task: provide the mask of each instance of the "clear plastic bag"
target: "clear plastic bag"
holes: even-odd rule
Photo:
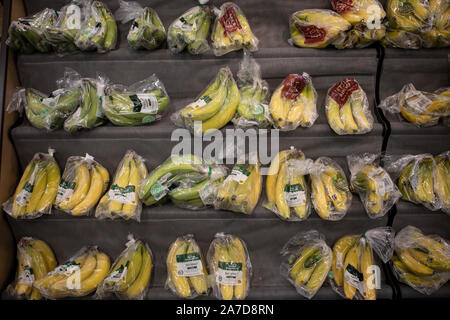
[[[262,128],[270,128],[273,123],[269,110],[268,100],[269,98],[269,88],[268,83],[264,80],[262,78],[259,64],[252,58],[251,53],[244,49],[243,59],[240,64],[240,68],[237,75],[240,94],[240,100],[233,123],[239,128],[244,128],[256,126]]]
[[[325,102],[325,109],[328,122],[333,131],[339,135],[356,134],[364,134],[372,131],[374,121],[370,110],[370,106],[366,94],[357,81],[353,78],[348,78],[336,83],[328,90]]]
[[[43,241],[35,238],[27,237],[22,237],[17,245],[17,268],[16,277],[13,283],[8,286],[6,291],[11,296],[18,299],[37,300],[42,299],[42,296],[37,289],[33,288],[33,283],[44,276],[49,272],[55,268],[57,263],[53,252],[49,245]]]
[[[362,22],[353,26],[350,30],[345,33],[345,37],[340,38],[339,40],[334,43],[334,45],[337,49],[358,48],[364,48],[369,46],[378,41],[380,41],[385,38],[386,34],[386,28],[384,25],[380,25],[375,28],[366,24]]]
[[[379,155],[367,153],[360,155],[351,154],[347,156],[347,161],[351,176],[350,180],[351,190],[358,194],[369,217],[373,219],[382,217],[388,212],[402,195],[386,170],[379,166]]]
[[[171,23],[168,29],[167,40],[169,51],[175,54],[181,52],[186,48],[189,53],[194,55],[201,54],[209,50],[209,46],[207,38],[209,33],[212,17],[210,5],[200,5],[189,9]]]
[[[376,290],[379,289],[381,270],[374,260],[373,250],[381,260],[386,263],[391,259],[394,247],[394,239],[395,233],[391,227],[379,227],[367,231],[361,235],[348,235],[337,240],[333,247],[333,256],[332,269],[328,276],[331,285],[334,291],[344,298],[352,300],[376,300]]]
[[[54,150],[49,148],[48,153],[36,153],[25,169],[23,174],[16,188],[15,192],[3,205],[3,210],[15,219],[30,219],[37,218],[45,214],[51,214],[52,209],[52,205],[56,197],[61,176],[59,167],[53,156]]]
[[[378,107],[382,109],[383,111],[401,115],[400,119],[403,119],[420,127],[426,127],[436,125],[441,117],[446,117],[450,115],[450,97],[443,95],[416,90],[413,83],[407,84],[397,93],[384,99]]]
[[[386,10],[390,28],[402,30],[415,33],[429,29],[432,25],[432,19],[428,0],[416,0],[405,2],[398,0],[388,0],[386,6]]]
[[[104,100],[102,106],[102,110],[105,115],[114,125],[121,126],[136,126],[151,123],[157,120],[161,119],[161,115],[169,103],[170,99],[162,82],[161,82],[154,73],[153,75],[128,87],[117,85],[106,86]]]
[[[243,240],[233,235],[221,233],[217,233],[209,248],[207,256],[210,274],[212,279],[212,283],[213,293],[218,300],[244,300],[249,293],[252,274],[252,266],[246,244]]]
[[[417,34],[403,30],[395,29],[387,29],[384,37],[381,42],[383,46],[388,47],[407,49],[419,49],[423,46],[423,41],[421,37]]]
[[[321,9],[305,9],[292,14],[289,20],[290,36],[289,43],[298,47],[317,48],[324,48],[342,40],[345,36],[345,31],[351,28],[351,24],[337,13],[331,10]]]
[[[140,49],[153,50],[158,48],[162,45],[166,38],[166,34],[164,26],[161,20],[155,10],[149,7],[143,8],[139,3],[132,1],[128,2],[121,0],[119,2],[120,6],[115,14],[116,18],[122,22],[123,24],[133,20],[132,24],[127,36],[128,43],[136,50]]]
[[[362,22],[369,26],[371,26],[382,22],[386,15],[382,5],[378,0],[354,0],[350,1],[344,0],[331,0],[332,7],[338,14],[354,26]]]
[[[333,255],[330,247],[326,244],[324,235],[315,230],[300,233],[291,238],[283,247],[280,253],[284,257],[280,269],[281,275],[291,283],[299,294],[309,299],[313,298],[322,286],[331,267]]]
[[[131,219],[140,221],[142,207],[142,203],[139,199],[140,186],[148,174],[144,159],[132,150],[128,150],[120,162],[116,170],[114,178],[108,191],[101,199],[95,210],[95,217],[100,219],[107,218],[113,219],[120,218],[127,220]]]
[[[258,45],[259,41],[252,32],[249,23],[241,9],[234,2],[227,2],[221,5],[220,9],[215,12],[216,16],[215,22],[211,33],[212,45],[215,56],[221,56],[227,53],[245,48],[251,52],[258,50]]]
[[[59,299],[67,297],[82,297],[94,292],[108,273],[110,269],[110,258],[104,253],[98,250],[97,246],[85,246],[63,264],[58,266],[41,278],[35,281],[33,285],[46,299]]]
[[[65,167],[54,204],[56,208],[75,216],[89,215],[90,211],[94,208],[109,185],[109,172],[91,156],[87,154],[85,157],[73,156],[67,159]]]
[[[153,256],[148,244],[141,240],[137,240],[130,234],[125,248],[115,260],[111,268],[106,276],[97,288],[95,297],[99,299],[109,298],[109,295],[113,294],[118,298],[122,300],[143,300],[146,296],[149,289],[151,277],[153,269]]]
[[[450,279],[450,245],[449,241],[436,235],[424,235],[421,230],[412,226],[407,226],[398,233],[395,239],[395,253],[391,261],[391,266],[397,279],[423,294],[429,295],[436,291]]]
[[[441,209],[445,214],[450,214],[450,150],[433,157],[436,164],[434,175],[434,191],[438,197],[441,203]]]
[[[209,291],[209,280],[208,273],[206,268],[205,261],[200,248],[196,242],[192,234],[187,234],[176,239],[170,246],[166,262],[167,268],[167,273],[166,288],[168,288],[178,297],[191,299],[201,295],[207,295]]]
[[[231,121],[238,107],[240,99],[240,95],[238,87],[236,84],[231,71],[227,66],[220,69],[216,77],[200,95],[191,103],[182,109],[172,114],[171,119],[177,126],[184,127],[197,134],[202,133],[221,128]]]
[[[295,130],[298,126],[307,127],[311,127],[318,117],[317,108],[317,93],[313,85],[311,77],[306,73],[300,74],[289,74],[273,93],[269,105],[269,110],[273,120],[274,126],[282,131],[286,131]]]

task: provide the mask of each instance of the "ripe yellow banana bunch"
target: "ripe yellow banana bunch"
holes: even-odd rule
[[[49,299],[58,299],[66,297],[80,297],[85,296],[95,291],[109,271],[110,267],[110,258],[104,253],[100,251],[94,246],[90,247],[84,247],[63,264],[58,266],[43,277],[35,281],[33,285],[45,297]]]
[[[373,127],[373,118],[369,109],[369,105],[367,97],[363,89],[360,87],[358,82],[353,78],[347,78],[339,82],[329,89],[326,98],[325,107],[327,119],[330,126],[338,135],[357,134],[364,134],[370,132]]]
[[[305,9],[307,10],[298,11],[291,15],[289,23],[291,39],[288,41],[292,44],[300,47],[315,48],[324,48],[342,40],[340,39],[345,36],[344,32],[351,28],[351,24],[337,13],[331,10],[321,9]]]
[[[172,115],[172,119],[177,125],[185,127],[196,133],[203,133],[215,129],[219,129],[226,125],[233,117],[239,104],[240,98],[239,90],[234,80],[230,68],[221,68],[215,79],[205,91],[201,93],[198,99],[185,107],[181,110]]]
[[[109,218],[111,219],[122,218],[126,220],[131,219],[140,220],[140,216],[142,209],[142,203],[139,199],[139,189],[143,180],[146,178],[148,172],[143,158],[132,150],[128,150],[117,168],[113,182],[108,191],[101,199],[96,209],[95,214],[96,218]]]
[[[239,238],[230,234],[218,233],[212,242],[208,251],[208,260],[210,272],[214,279],[213,290],[215,296],[221,300],[242,300],[246,298],[249,292],[252,272],[252,267],[245,242]]]
[[[61,210],[69,213],[75,216],[79,216],[88,214],[90,210],[94,208],[102,195],[106,190],[109,184],[109,174],[107,170],[87,154],[85,157],[74,156],[68,158],[64,172],[60,183],[55,201],[55,207]]]
[[[439,155],[434,158],[436,165],[434,172],[434,189],[435,193],[438,197],[441,203],[441,210],[446,213],[450,215],[450,151],[447,151]]]
[[[119,299],[142,300],[146,296],[150,281],[153,264],[151,251],[147,244],[140,240],[135,240],[131,235],[129,242],[126,243],[126,248],[115,261],[111,269],[97,289],[96,296],[102,298],[108,293],[114,293]]]
[[[168,276],[166,284],[174,294],[182,298],[193,298],[199,295],[207,295],[209,290],[208,275],[201,250],[194,239],[193,235],[189,234],[178,238],[170,245],[167,261],[166,260]]]
[[[276,127],[283,131],[295,130],[298,126],[307,127],[311,127],[319,116],[316,109],[317,99],[317,94],[312,83],[312,79],[306,72],[301,75],[295,74],[291,74],[286,77],[283,82],[273,93],[270,101],[269,110],[273,119],[275,126]]]
[[[386,7],[387,11],[387,16],[389,20],[389,26],[393,29],[398,29],[411,32],[418,32],[431,26],[432,24],[432,19],[430,10],[429,1],[419,0],[388,0]]]
[[[250,51],[256,51],[258,48],[258,43],[259,41],[252,32],[249,24],[241,9],[234,2],[226,2],[220,8],[220,12],[215,21],[211,35],[212,44],[214,53],[216,56],[220,56],[232,51],[238,50],[244,48]]]
[[[17,219],[25,219],[36,218],[42,215],[51,213],[52,205],[56,197],[59,183],[60,183],[60,170],[58,165],[53,157],[54,150],[49,149],[49,154],[39,153],[35,154],[33,158],[27,166],[17,186],[14,195],[8,201],[3,204],[3,208],[8,214]]]
[[[381,23],[384,18],[385,18],[386,14],[381,4],[376,0],[332,0],[332,7],[336,12],[353,25],[355,25],[362,22],[369,26],[374,26]]]
[[[428,295],[438,289],[450,279],[450,244],[447,240],[437,236],[429,236],[425,235],[418,229],[412,226],[407,226],[398,233],[395,239],[395,254],[391,260],[394,273],[398,279],[420,292]]]
[[[355,48],[363,48],[368,46],[372,44],[377,41],[380,41],[385,38],[386,32],[386,28],[384,25],[380,25],[376,28],[368,27],[365,23],[361,22],[361,23],[354,25],[350,30],[346,32],[345,38],[343,38],[341,42],[337,42],[333,45],[338,49]]]
[[[315,295],[322,286],[331,268],[333,255],[331,250],[325,241],[325,237],[314,229],[297,235],[290,239],[285,245],[281,252],[282,256],[288,256],[281,266],[282,273],[285,277],[296,289],[298,293],[310,299]]]
[[[56,267],[56,260],[53,251],[44,241],[29,237],[22,237],[17,246],[17,260],[18,264],[16,278],[15,282],[7,288],[11,295],[21,299],[36,300],[42,299],[42,296],[37,289],[33,287],[34,282],[44,276]]]
[[[400,48],[407,49],[419,49],[423,46],[423,41],[419,34],[414,33],[403,30],[397,29],[386,29],[385,37],[381,40],[381,44],[386,47]]]

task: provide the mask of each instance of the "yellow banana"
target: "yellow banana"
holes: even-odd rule
[[[303,250],[300,255],[293,264],[290,270],[289,275],[292,279],[296,279],[298,274],[303,267],[303,265],[306,261],[308,259],[314,254],[318,252],[319,248],[316,246],[309,246],[304,249]]]
[[[90,171],[91,171],[90,177],[91,177],[89,190],[84,199],[80,202],[71,210],[71,214],[77,216],[85,214],[91,210],[95,206],[102,194],[104,189],[105,183],[102,175],[99,170],[98,171],[99,166],[93,166]]]
[[[333,247],[333,256],[332,269],[334,277],[334,280],[338,287],[342,287],[344,280],[344,273],[345,259],[348,252],[351,248],[355,245],[358,238],[357,236],[346,236],[341,238],[337,241]]]
[[[351,134],[355,133],[358,131],[358,127],[353,117],[352,112],[351,105],[349,101],[347,101],[342,107],[340,110],[340,117],[342,120],[346,133]]]
[[[372,130],[372,126],[370,122],[368,120],[364,112],[362,102],[362,101],[358,99],[356,100],[352,100],[351,105],[352,113],[357,124],[359,131],[363,132],[367,132]]]
[[[241,241],[237,238],[233,238],[232,243],[229,248],[229,252],[232,262],[242,263],[242,279],[240,283],[234,286],[234,297],[239,300],[243,300],[245,298],[247,290],[247,264],[246,266],[247,260],[246,253],[243,245]]]
[[[359,262],[360,252],[361,254],[360,246],[357,244],[350,249],[345,257],[344,264],[344,273],[348,271],[349,266],[353,267],[354,269],[359,270]],[[350,299],[351,300],[353,299],[356,293],[356,288],[349,283],[344,274],[344,291],[346,298]]]
[[[174,285],[175,289],[180,296],[184,298],[191,296],[191,289],[189,284],[188,277],[184,276],[178,276],[177,269],[177,255],[181,255],[186,254],[189,245],[186,241],[182,240],[177,240],[172,245],[169,251],[167,259],[167,268],[169,277],[169,281]]]
[[[316,251],[310,256],[310,257],[306,259],[300,268],[296,276],[295,281],[296,285],[302,286],[309,282],[312,276],[317,265],[323,258],[323,253],[321,249],[320,249]]]
[[[75,163],[76,167],[76,173],[74,183],[75,181],[75,188],[72,195],[69,199],[57,204],[61,210],[70,210],[83,200],[86,196],[89,190],[90,184],[90,177],[89,170],[85,163]]]
[[[142,255],[142,265],[139,273],[136,279],[131,286],[127,289],[126,294],[129,299],[134,299],[138,296],[141,295],[147,286],[150,280],[152,268],[153,266],[152,259],[149,251],[148,251],[144,245]]]
[[[364,284],[364,288],[363,295],[366,300],[376,300],[375,280],[371,266],[373,265],[373,261],[372,252],[369,244],[366,243],[362,253],[360,262],[361,268],[361,273],[363,274]],[[369,278],[371,278],[373,282],[369,283]]]
[[[55,161],[50,160],[45,168],[47,173],[47,182],[44,193],[39,201],[37,208],[37,211],[43,213],[49,209],[50,209],[56,197],[60,180],[60,169]]]
[[[45,191],[45,189],[47,182],[47,173],[45,169],[45,168],[40,167],[36,172],[36,174],[34,182],[33,191],[30,197],[28,206],[27,207],[25,211],[25,214],[32,216],[36,214],[36,211],[40,200]]]
[[[320,178],[320,174],[310,174],[312,187],[312,198],[315,210],[322,219],[328,219],[330,215],[331,207],[331,202],[327,195],[324,184]]]
[[[282,89],[283,89],[283,85],[281,85],[272,95],[269,105],[269,108],[271,115],[278,127],[284,127],[286,120],[289,108],[288,107],[288,102],[290,101],[285,102],[281,95]]]
[[[415,274],[421,276],[428,276],[433,274],[434,272],[433,270],[412,257],[409,251],[405,250],[401,250],[398,255],[400,259],[409,270]]]
[[[326,114],[328,122],[331,128],[338,134],[344,134],[346,131],[344,124],[341,120],[340,111],[340,107],[337,102],[332,99],[333,98],[328,97],[329,101],[327,106],[326,107]]]
[[[204,261],[203,257],[198,247],[194,246],[193,241],[190,241],[189,245],[187,249],[187,253],[197,253],[200,255],[202,264],[202,270],[203,274],[202,275],[192,276],[189,277],[189,281],[193,287],[197,294],[206,294],[208,291],[208,275]]]
[[[130,170],[129,181],[127,185],[128,186],[134,186],[134,202],[130,204],[124,204],[122,210],[122,215],[127,219],[133,216],[135,213],[137,206],[140,182],[141,182],[141,176],[137,166],[136,167],[136,162],[133,158],[130,161]]]
[[[88,277],[81,281],[81,287],[78,295],[84,296],[90,293],[97,288],[97,287],[105,277],[107,275],[110,268],[110,261],[109,257],[105,254],[101,252],[95,253],[95,258],[96,262],[95,269]]]
[[[320,261],[315,267],[313,272],[309,280],[306,285],[306,288],[309,292],[314,293],[318,290],[319,290],[328,274],[330,268],[331,262],[331,257],[327,256],[324,255]]]
[[[108,171],[103,167],[99,165],[95,165],[95,167],[102,177],[102,179],[104,183],[103,190],[102,188],[102,193],[107,190],[110,181],[110,177]]]
[[[224,243],[220,243],[218,241],[215,245],[214,251],[215,269],[217,271],[219,267],[219,262],[226,262],[224,263],[231,262],[231,260],[230,255],[228,249],[228,244]],[[221,293],[221,296],[223,300],[232,300],[233,296],[234,289],[233,285],[228,285],[220,284],[218,283],[219,288]]]
[[[335,169],[331,166],[327,166],[325,171],[321,175],[321,179],[325,187],[326,191],[334,206],[338,211],[345,211],[348,209],[346,204],[347,200],[347,195],[345,191],[338,190],[335,185],[339,181],[345,181],[347,187],[348,187],[346,179]]]
[[[17,201],[17,197],[19,194],[24,188],[27,182],[29,182],[31,175],[34,171],[36,166],[36,161],[32,160],[27,166],[17,186],[14,194],[13,199],[12,213],[13,217],[17,217],[23,215],[24,212],[25,214],[26,205],[21,206]]]
[[[52,270],[56,267],[57,264],[56,259],[52,250],[48,245],[48,244],[41,240],[37,239],[33,239],[32,244],[33,248],[39,251],[43,258],[45,262],[47,271],[48,272]]]
[[[124,159],[123,163],[115,177],[113,184],[113,186],[115,185],[121,188],[124,188],[128,186],[128,184],[130,176],[130,169],[131,155],[127,154]],[[108,211],[111,213],[120,213],[122,209],[123,205],[123,203],[115,200],[109,200],[108,205]]]
[[[284,191],[286,185],[289,184],[289,179],[287,167],[287,163],[282,163],[276,182],[275,191],[276,196],[275,201],[278,211],[281,216],[286,219],[290,219],[290,209],[286,201]]]

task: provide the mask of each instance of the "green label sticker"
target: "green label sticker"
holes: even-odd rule
[[[218,261],[218,269],[216,273],[216,282],[225,285],[238,285],[242,283],[243,274],[242,269],[242,263],[228,262]]]
[[[23,189],[31,193],[33,190],[34,185],[33,185],[28,182],[27,182],[24,187]]]
[[[262,105],[256,105],[253,111],[254,116],[255,115],[259,115],[263,113],[264,111],[264,109]]]
[[[287,192],[291,192],[304,191],[303,187],[299,184],[294,184],[292,185],[289,184],[285,185],[284,191]]]
[[[203,267],[200,254],[195,252],[191,253],[184,254],[176,255],[177,267],[177,275],[186,277],[187,276],[195,276],[203,274]]]
[[[136,196],[136,187],[133,185],[129,185],[125,187],[121,187],[116,184],[113,184],[110,189],[108,193],[108,200],[112,200],[120,202],[126,204],[131,204],[136,205],[137,201]]]
[[[73,189],[71,190],[75,189],[76,183],[75,181],[67,181],[63,179],[62,179],[59,186],[64,189]]]
[[[156,197],[160,195],[163,191],[164,189],[162,185],[158,184],[154,184],[151,188],[150,193],[151,191],[152,196]]]
[[[155,117],[151,115],[149,115],[145,116],[142,120],[142,123],[145,124],[150,123],[154,121],[155,121]]]
[[[225,262],[219,261],[218,266],[220,269],[230,271],[242,271],[242,263],[229,262]]]

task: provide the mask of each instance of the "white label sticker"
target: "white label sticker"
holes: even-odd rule
[[[66,263],[55,268],[50,274],[60,274],[64,275],[69,276],[80,270],[80,266],[73,261],[66,262]]]
[[[60,203],[62,202],[69,201],[71,198],[73,194],[76,183],[72,182],[66,181],[62,179],[58,188],[56,200],[56,203]]]
[[[177,266],[177,275],[181,277],[194,276],[203,275],[203,268],[201,258],[198,253],[189,253],[176,256]]]
[[[111,273],[104,281],[116,283],[120,281],[126,277],[128,267],[126,266],[121,265],[118,269]]]
[[[29,266],[24,266],[22,265],[24,271],[23,272],[19,277],[18,279],[18,283],[27,285],[31,286],[33,283],[35,279],[32,268]]]
[[[81,28],[81,11],[79,6],[72,4],[67,7],[66,12],[66,17],[65,24],[68,30],[73,29],[77,30]]]
[[[383,196],[387,193],[393,191],[394,189],[393,183],[390,177],[382,168],[378,168],[378,169],[373,171],[368,174],[368,177],[374,180],[377,186],[377,193],[382,196]]]
[[[137,96],[142,106],[140,112],[146,114],[156,114],[158,111],[158,101],[155,95],[153,94],[139,94],[135,95]]]
[[[344,273],[344,278],[346,282],[355,288],[356,288],[362,295],[364,290],[363,279],[363,274],[359,272],[356,268],[349,264],[346,269]]]
[[[112,200],[120,202],[120,203],[136,205],[135,186],[133,185],[129,185],[126,187],[119,187],[118,185],[114,184],[113,184],[110,189],[108,193],[108,200]]]
[[[295,184],[291,185],[289,184],[285,186],[284,193],[285,198],[286,202],[289,207],[293,207],[306,205],[306,196],[305,192],[303,188],[300,184]]]
[[[199,196],[202,201],[205,205],[209,204],[213,204],[217,194],[217,189],[211,181],[209,181],[209,182],[205,184],[199,192]]]
[[[425,112],[428,107],[432,104],[432,101],[419,91],[409,91],[405,94],[405,98],[407,105],[411,107],[417,114],[421,114]]]
[[[194,102],[189,104],[187,107],[187,108],[191,107],[190,108],[196,109],[195,110],[203,107],[212,100],[209,95],[204,95],[206,96],[203,96]]]
[[[219,261],[218,264],[218,269],[216,275],[216,282],[223,285],[241,285],[243,276],[242,271],[242,263],[225,262]]]
[[[250,170],[249,172],[244,166],[240,165],[235,165],[232,170],[229,176],[226,178],[225,182],[236,181],[240,184],[244,184],[250,174]]]
[[[20,206],[27,206],[29,203],[33,188],[33,187],[34,186],[29,183],[27,183],[17,196],[15,200]]]

